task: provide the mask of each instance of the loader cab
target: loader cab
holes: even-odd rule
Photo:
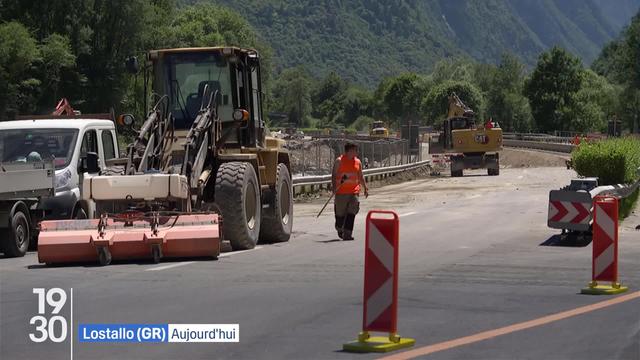
[[[238,109],[247,110],[250,118],[227,139],[225,147],[264,147],[265,135],[262,111],[262,92],[260,78],[260,63],[257,51],[230,47],[216,47],[214,48],[192,48],[150,51],[149,56],[153,70],[153,91],[157,94],[168,94],[168,110],[173,117],[176,130],[187,130],[191,127],[206,97],[205,88],[219,92],[215,99],[222,124],[222,132],[233,127],[233,112]]]

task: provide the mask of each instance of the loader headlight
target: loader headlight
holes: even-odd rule
[[[122,126],[125,126],[130,127],[134,124],[135,120],[132,114],[121,114],[117,119],[117,123]]]
[[[241,109],[235,109],[233,113],[233,120],[238,121],[247,121],[249,118],[249,113],[247,110]]]
[[[54,185],[55,189],[62,189],[67,188],[70,184],[72,176],[72,175],[71,171],[67,168],[67,169],[55,174],[54,181]]]

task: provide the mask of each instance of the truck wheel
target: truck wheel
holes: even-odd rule
[[[81,220],[88,219],[88,217],[86,211],[80,206],[76,208],[76,209],[73,216],[73,219],[83,219]]]
[[[7,237],[4,238],[2,249],[6,257],[21,257],[25,255],[29,246],[30,238],[30,230],[29,223],[25,214],[21,211],[16,211],[11,219],[9,231],[6,232]]]
[[[219,206],[221,211],[225,237],[229,240],[233,250],[244,250],[254,248],[258,241],[261,225],[261,202],[260,189],[256,174],[252,165],[245,162],[228,162],[220,165],[217,173],[215,185],[215,203]]]
[[[463,175],[463,170],[451,170],[451,177],[462,177]]]
[[[277,168],[275,190],[273,206],[268,208],[264,213],[261,227],[260,240],[266,242],[285,242],[289,240],[291,235],[293,220],[293,197],[291,179],[289,172],[285,164],[280,163]]]

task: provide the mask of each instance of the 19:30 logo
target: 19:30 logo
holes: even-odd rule
[[[66,340],[68,332],[68,324],[66,318],[58,314],[64,307],[67,301],[67,294],[63,289],[57,288],[46,289],[42,288],[34,288],[32,292],[38,296],[38,315],[34,316],[30,319],[30,324],[35,326],[35,333],[28,334],[32,342],[40,343],[49,340],[56,343],[60,343]],[[46,318],[47,308],[51,308],[50,317]]]

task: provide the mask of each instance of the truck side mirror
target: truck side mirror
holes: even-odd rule
[[[98,173],[100,170],[98,162],[98,154],[94,152],[88,152],[86,158],[86,165],[84,170],[89,173]]]

